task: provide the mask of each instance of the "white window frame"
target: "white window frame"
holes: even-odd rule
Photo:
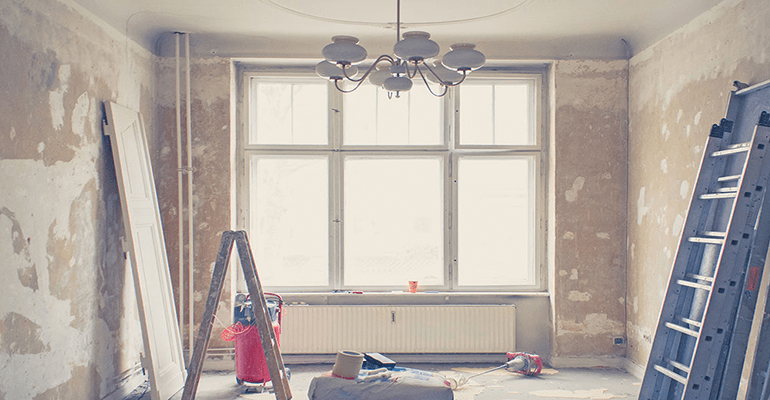
[[[342,130],[342,117],[340,112],[329,111],[329,136],[327,145],[311,145],[299,147],[295,145],[249,145],[250,123],[253,114],[249,108],[250,84],[251,78],[277,80],[317,82],[319,78],[309,65],[283,64],[279,61],[260,65],[247,62],[236,63],[238,81],[234,86],[237,102],[236,119],[239,125],[236,134],[234,164],[238,172],[236,187],[236,222],[238,229],[249,229],[249,157],[253,154],[273,155],[286,154],[329,154],[329,204],[330,232],[329,255],[329,285],[325,287],[276,287],[266,286],[267,290],[285,293],[321,293],[365,290],[369,292],[388,292],[405,288],[386,286],[346,287],[343,283],[343,226],[334,222],[342,220],[343,207],[342,168],[345,154],[358,155],[442,155],[445,161],[444,206],[449,211],[444,213],[444,286],[420,288],[426,291],[492,293],[543,292],[547,291],[546,245],[547,185],[548,145],[546,139],[547,102],[546,68],[510,66],[483,68],[473,73],[467,80],[495,81],[528,79],[532,81],[534,99],[531,113],[535,126],[535,143],[531,145],[454,145],[460,136],[458,107],[459,101],[452,88],[444,99],[444,144],[432,146],[415,146],[411,145],[343,146],[341,135],[334,133]],[[458,213],[458,187],[454,172],[459,156],[486,157],[519,155],[535,157],[535,256],[534,279],[531,285],[459,287],[457,270],[458,238],[453,219]],[[343,95],[329,83],[329,109],[342,110]],[[427,90],[419,83],[411,90]]]

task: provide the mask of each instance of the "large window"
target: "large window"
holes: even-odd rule
[[[249,234],[263,285],[271,290],[302,291],[362,290],[379,291],[403,290],[411,280],[427,291],[505,291],[542,289],[544,195],[543,182],[544,147],[541,129],[541,74],[487,73],[480,71],[442,98],[433,97],[421,84],[397,98],[389,98],[385,91],[366,84],[353,93],[343,94],[316,76],[244,73],[244,132],[239,143],[239,160],[243,173],[240,186],[240,221]]]

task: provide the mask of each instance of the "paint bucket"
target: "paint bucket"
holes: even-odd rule
[[[271,380],[258,329],[255,323],[254,306],[245,294],[237,294],[236,299],[236,305],[234,311],[235,324],[223,332],[222,339],[229,341],[234,340],[236,375],[236,380],[239,385],[245,383],[265,383]],[[282,306],[283,301],[279,295],[272,293],[264,293],[271,323],[278,345],[280,345]],[[289,372],[287,368],[287,376]]]
[[[362,365],[364,357],[364,354],[359,352],[353,351],[345,350],[337,352],[336,361],[332,370],[332,375],[336,377],[347,379],[353,379],[357,377]]]

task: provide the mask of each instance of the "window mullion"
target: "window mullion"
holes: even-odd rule
[[[456,165],[456,154],[450,152],[446,158],[448,165],[445,183],[445,201],[447,213],[446,219],[445,238],[445,286],[452,290],[457,288],[456,282],[457,258],[457,247],[456,242],[457,238],[456,221],[457,212],[456,181],[454,169]]]
[[[341,154],[333,151],[330,155],[330,168],[329,172],[330,196],[329,217],[330,221],[329,232],[330,238],[329,283],[332,290],[339,289],[342,285],[343,280],[342,267],[342,221],[343,217],[342,208]]]
[[[333,150],[330,156],[330,169],[329,173],[330,191],[330,252],[329,275],[330,285],[332,290],[340,289],[344,284],[343,263],[343,220],[344,216],[343,209],[343,177],[341,148],[343,131],[343,103],[342,93],[336,90],[332,90],[330,82],[329,99],[330,107],[328,111],[330,124],[329,129],[330,142]]]

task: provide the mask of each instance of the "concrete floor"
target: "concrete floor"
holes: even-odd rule
[[[573,369],[555,369],[545,368],[539,377],[528,377],[501,370],[473,378],[469,383],[454,392],[455,400],[576,399],[638,399],[640,380],[625,371],[609,368]],[[196,399],[201,400],[235,400],[252,399],[259,400],[276,399],[272,393],[258,393],[255,387],[238,386],[234,371],[226,372],[204,372],[200,381]],[[325,364],[288,366],[291,370],[290,386],[295,400],[308,400],[307,393],[311,380],[322,373],[330,371],[332,366]],[[418,364],[398,365],[442,373],[447,376],[462,375],[469,376],[496,366],[491,364]],[[124,400],[150,400],[150,396],[145,387],[141,387]],[[172,400],[182,399],[180,391]]]

